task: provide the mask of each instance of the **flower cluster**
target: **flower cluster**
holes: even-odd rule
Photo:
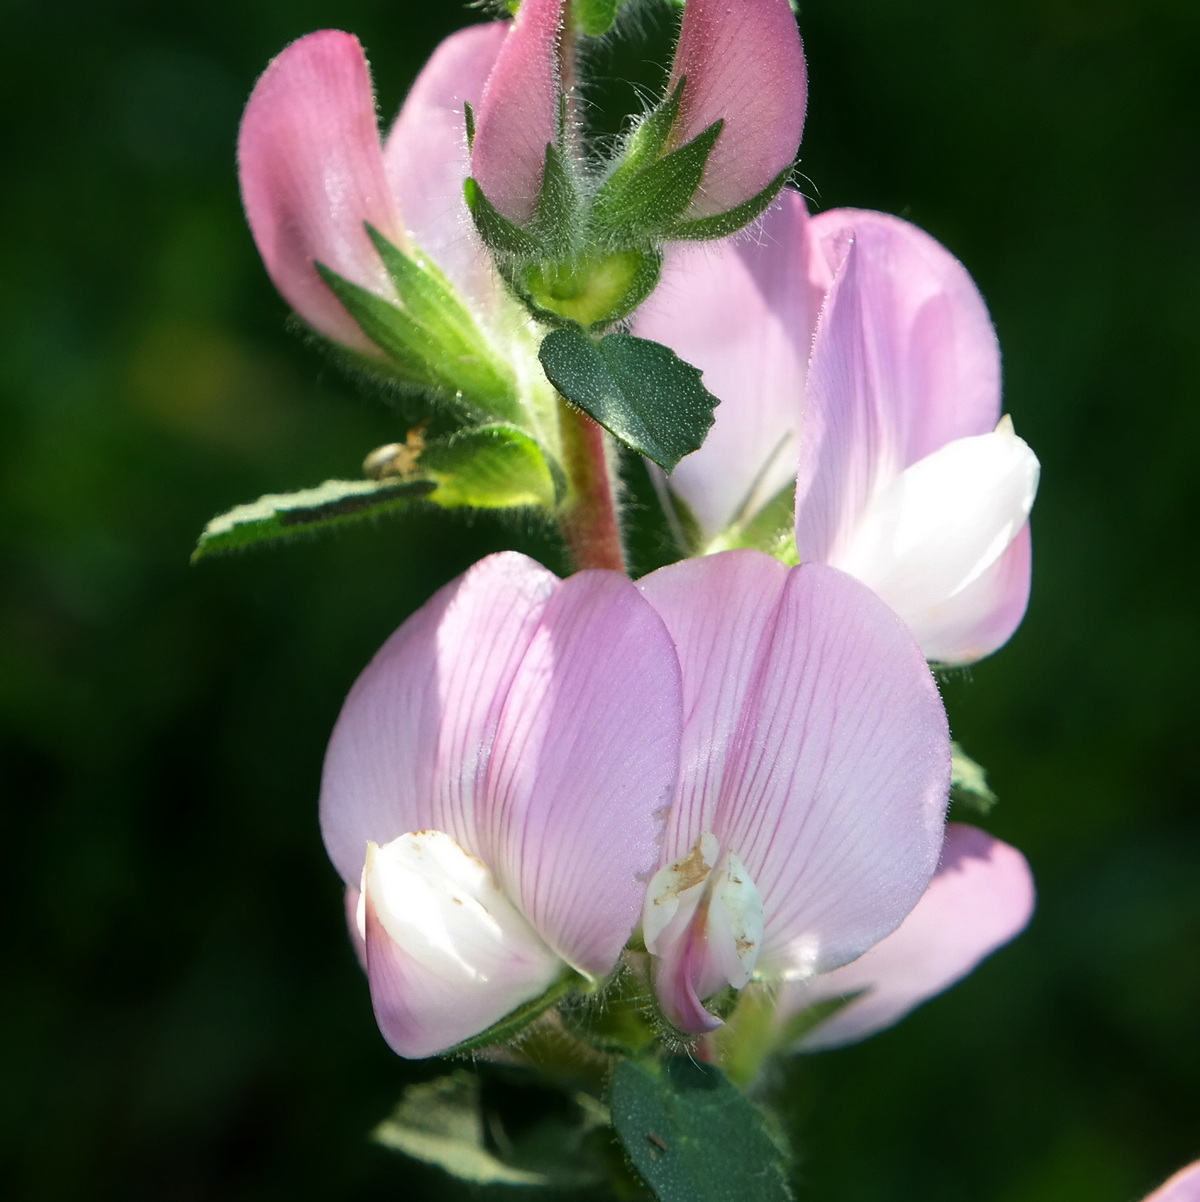
[[[568,995],[600,995],[622,974],[647,982],[671,1037],[734,1038],[740,1007],[768,1007],[771,1047],[827,1048],[877,1031],[963,975],[1026,924],[1034,898],[1022,855],[976,828],[946,823],[952,760],[947,720],[929,664],[971,663],[1001,647],[1023,618],[1030,585],[1029,525],[1039,463],[1000,409],[999,348],[984,304],[963,266],[923,231],[885,214],[839,209],[810,218],[801,195],[784,186],[804,126],[805,60],[788,1],[688,1],[666,90],[602,162],[586,148],[575,81],[579,42],[597,29],[567,0],[523,0],[514,19],[461,30],[436,50],[382,142],[365,57],[353,36],[324,30],[288,46],[258,82],[243,120],[239,152],[246,215],[271,277],[300,318],[344,355],[452,412],[457,433],[500,432],[540,458],[546,489],[471,493],[541,504],[558,519],[580,571],[564,580],[513,551],[490,556],[440,591],[393,635],[353,687],[329,744],[320,802],[325,845],[343,880],[379,1026],[396,1052],[413,1058],[509,1039]],[[631,427],[670,431],[701,372],[711,405],[696,425],[705,444],[657,482],[679,560],[635,581],[573,534],[585,509],[619,541],[610,445],[561,392],[638,451]],[[841,1000],[818,1025],[795,1021]]]

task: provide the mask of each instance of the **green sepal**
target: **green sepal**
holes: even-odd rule
[[[399,307],[335,273],[320,262],[315,263],[318,272],[363,331],[389,358],[389,365],[401,381],[431,393],[454,406],[473,410],[476,414],[508,418],[514,416],[517,405],[512,384],[496,365],[484,341],[469,342],[453,330],[453,323],[432,329]],[[436,288],[436,280],[431,276],[420,288],[428,300]]]
[[[330,480],[315,488],[284,494],[269,494],[252,503],[241,505],[211,520],[202,532],[191,558],[193,563],[209,556],[264,542],[282,540],[397,511],[433,493],[438,485],[428,478],[404,481]]]
[[[980,815],[987,815],[999,800],[988,784],[986,771],[966,753],[958,742],[952,742],[951,798],[953,802]]]
[[[615,176],[602,188],[596,199],[592,217],[592,228],[597,238],[624,244],[667,235],[682,225],[678,220],[695,196],[707,161],[724,125],[720,118],[690,142],[666,155],[630,178],[622,180]]]
[[[786,1154],[769,1130],[764,1115],[733,1085],[719,1067],[680,1055],[654,1066],[627,1059],[619,1061],[612,1077],[611,1118],[629,1159],[659,1202],[789,1202],[793,1197],[785,1174]]]
[[[538,236],[510,221],[496,210],[473,177],[467,177],[463,185],[465,199],[479,234],[487,246],[497,253],[519,259],[546,258],[546,248]]]
[[[769,207],[781,190],[792,172],[792,166],[783,171],[764,189],[753,197],[732,209],[717,215],[675,223],[663,236],[671,240],[686,240],[699,241],[719,239],[737,232],[752,222]]]
[[[562,155],[552,143],[547,143],[542,183],[532,227],[547,257],[565,257],[571,253],[578,233],[580,214],[580,204],[578,188]]]
[[[663,259],[661,251],[650,249],[629,249],[581,261],[539,263],[522,271],[508,270],[503,273],[509,286],[537,319],[552,326],[602,332],[634,311],[652,292],[661,278]]]
[[[686,81],[684,77],[663,101],[643,118],[625,140],[618,165],[603,185],[601,192],[608,190],[618,193],[637,175],[659,160],[666,145],[679,110]]]
[[[466,430],[428,444],[421,454],[420,468],[437,483],[428,500],[444,508],[474,507],[491,509],[537,506],[552,510],[558,497],[555,480],[546,458],[538,444],[526,434],[512,426],[494,425]]]
[[[508,1015],[479,1034],[456,1045],[443,1054],[450,1055],[471,1052],[514,1040],[534,1021],[569,993],[581,987],[588,988],[588,982],[579,974],[567,967],[545,993],[519,1007]]]
[[[399,295],[405,312],[423,337],[426,361],[432,363],[431,374],[440,376],[477,408],[499,417],[517,417],[520,412],[516,384],[508,367],[493,354],[487,340],[453,286],[431,260],[423,256],[409,257],[367,222],[366,228]]]
[[[564,1027],[587,1045],[608,1053],[640,1055],[653,1048],[659,1029],[657,1019],[658,1009],[653,988],[645,975],[624,966],[602,991],[572,999],[559,1008]]]
[[[579,407],[626,445],[671,471],[683,456],[700,447],[712,423],[717,399],[701,384],[701,372],[661,344],[623,334],[610,334],[596,343],[579,331],[562,329],[547,334],[539,349],[539,357],[549,380],[565,398]]]

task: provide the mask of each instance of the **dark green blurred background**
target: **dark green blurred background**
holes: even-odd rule
[[[327,24],[357,31],[372,57],[384,113],[392,115],[423,56],[468,14],[451,2],[9,0],[4,9],[3,269],[0,275],[3,788],[6,795],[0,1059],[5,1196],[23,1199],[373,1199],[442,1196],[440,1177],[367,1145],[364,1135],[408,1081],[437,1070],[393,1058],[374,1030],[363,981],[344,938],[338,886],[316,833],[315,800],[324,741],[346,688],[383,638],[436,587],[486,551],[514,541],[536,550],[534,532],[433,515],[189,568],[192,540],[209,515],[257,495],[356,473],[364,451],[397,435],[398,421],[291,334],[241,219],[232,156],[239,111],[260,69],[291,38]],[[1007,406],[1043,461],[1033,605],[1012,646],[946,687],[955,732],[989,769],[1002,801],[987,826],[1028,853],[1041,889],[1032,929],[955,990],[865,1046],[797,1063],[792,1091],[805,1197],[831,1202],[1132,1202],[1200,1150],[1200,818],[1197,806],[1196,449],[1200,439],[1200,179],[1195,71],[1200,21],[1196,0],[806,0],[803,23],[811,69],[810,117],[801,164],[816,208],[850,204],[899,212],[933,232],[969,265],[991,306],[1005,351]]]

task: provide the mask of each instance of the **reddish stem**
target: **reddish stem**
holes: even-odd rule
[[[560,516],[560,526],[576,569],[602,568],[625,572],[625,562],[617,515],[613,478],[609,468],[604,430],[587,415],[563,401],[560,406],[564,460],[569,482],[569,493],[565,509]]]

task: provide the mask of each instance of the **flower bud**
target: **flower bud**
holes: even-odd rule
[[[724,123],[706,164],[699,188],[685,215],[689,219],[707,218],[735,210],[774,186],[773,196],[794,159],[803,129],[807,89],[805,58],[789,0],[688,0],[672,71],[670,88],[685,83],[678,113],[668,143],[668,151],[688,144],[719,120]]]

